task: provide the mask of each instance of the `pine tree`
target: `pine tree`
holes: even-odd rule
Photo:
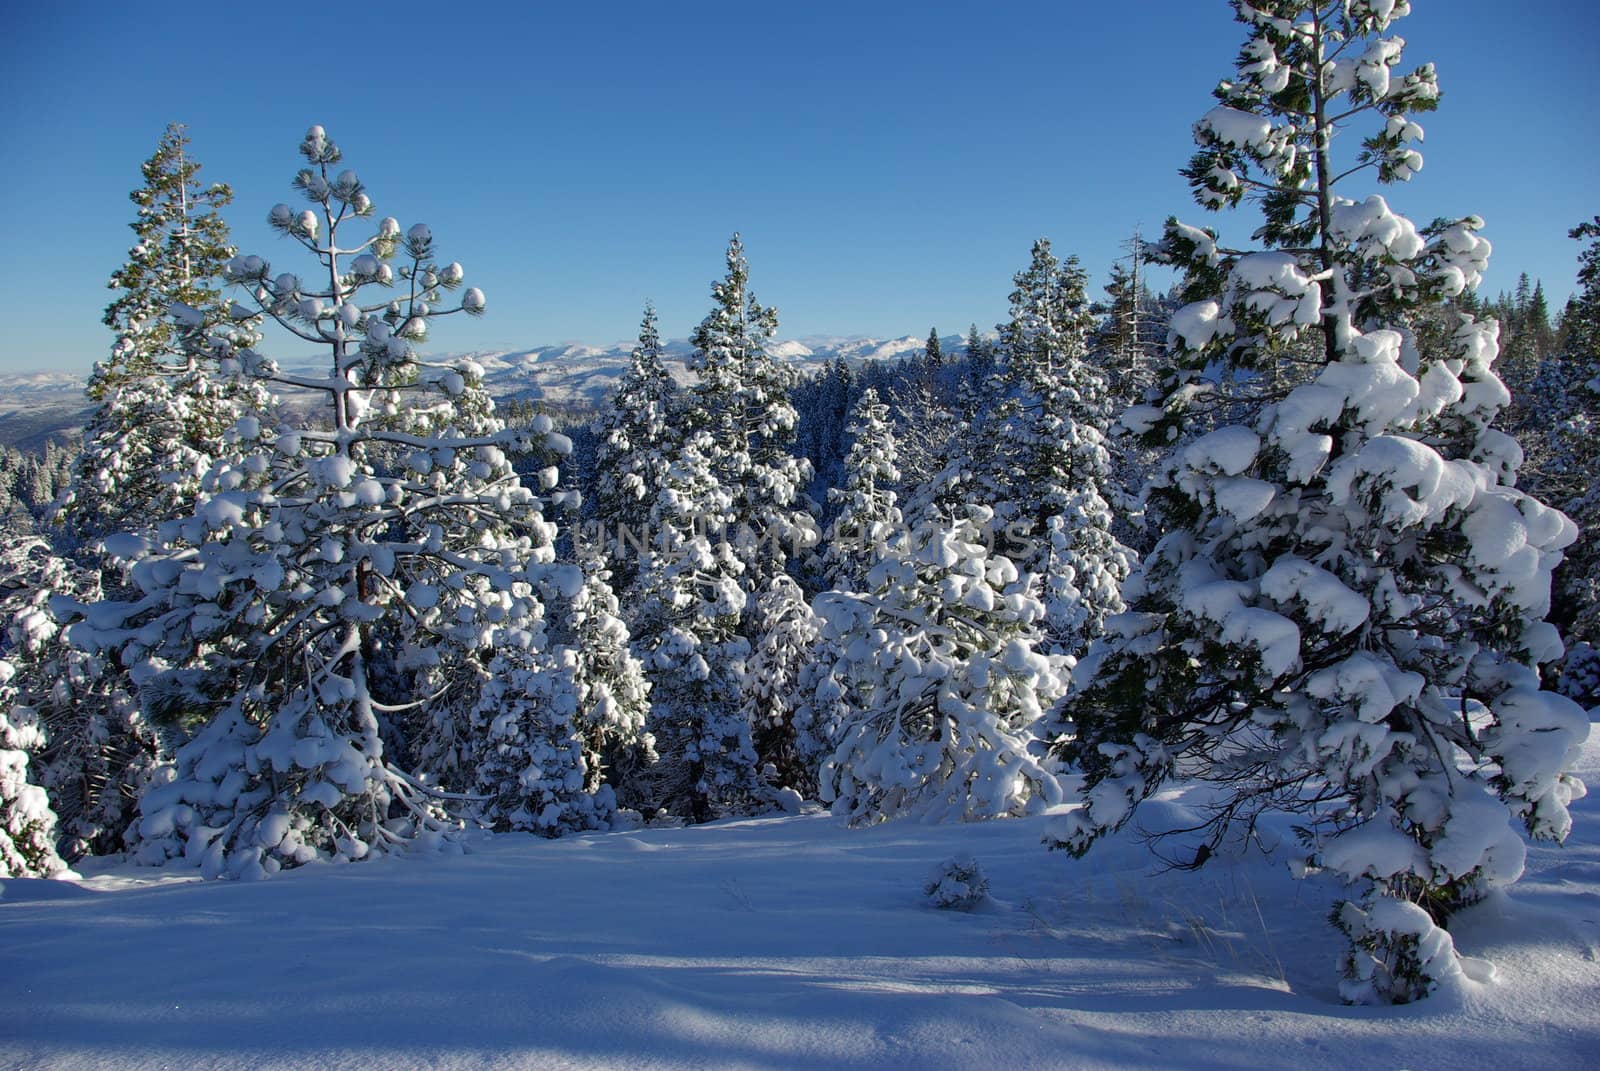
[[[1262,251],[1226,249],[1212,232],[1169,222],[1164,250],[1189,271],[1188,304],[1171,318],[1166,398],[1142,414],[1154,436],[1171,442],[1196,405],[1219,396],[1207,368],[1220,368],[1247,423],[1226,424],[1182,447],[1151,482],[1151,507],[1167,533],[1124,588],[1132,604],[1078,667],[1058,752],[1085,775],[1084,808],[1063,818],[1055,840],[1077,853],[1128,819],[1136,805],[1176,772],[1195,773],[1222,788],[1204,845],[1215,850],[1269,806],[1311,811],[1311,860],[1366,888],[1335,916],[1350,939],[1343,992],[1352,1001],[1406,1001],[1449,981],[1405,901],[1421,904],[1435,919],[1521,872],[1523,848],[1509,821],[1519,819],[1533,837],[1563,840],[1571,823],[1566,804],[1583,789],[1567,772],[1589,725],[1581,708],[1540,688],[1538,666],[1561,653],[1560,636],[1545,622],[1551,570],[1574,535],[1570,521],[1512,486],[1520,450],[1490,423],[1508,398],[1493,370],[1498,326],[1462,314],[1440,348],[1422,349],[1421,312],[1476,285],[1489,253],[1476,218],[1436,223],[1423,234],[1376,196],[1353,202],[1334,192],[1343,180],[1372,169],[1381,182],[1406,180],[1421,167],[1415,113],[1432,109],[1439,95],[1432,66],[1399,74],[1401,40],[1382,35],[1410,6],[1374,0],[1235,2],[1249,37],[1215,107],[1194,128],[1199,151],[1185,172],[1201,205],[1219,209],[1253,195],[1263,206]],[[1352,165],[1333,160],[1338,134],[1366,116],[1379,122]],[[1315,358],[1302,375],[1274,375],[1277,364]]]
[[[49,877],[66,869],[55,847],[57,821],[45,789],[32,779],[31,759],[43,749],[45,739],[37,712],[17,699],[16,668],[10,661],[0,661],[0,877]]]
[[[747,811],[767,797],[758,775],[751,724],[745,708],[745,667],[752,647],[739,630],[749,602],[743,560],[727,538],[735,517],[733,496],[712,471],[712,436],[704,430],[688,432],[678,445],[651,512],[652,545],[642,561],[630,600],[636,608],[633,643],[650,682],[651,709],[648,726],[661,759],[640,791],[650,806],[699,822]]]
[[[1147,247],[1138,233],[1124,246],[1131,249],[1127,269],[1120,260],[1112,264],[1110,281],[1104,287],[1109,300],[1105,307],[1105,317],[1091,344],[1091,351],[1097,355],[1097,363],[1107,374],[1115,412],[1142,401],[1144,391],[1152,385],[1155,355],[1159,348],[1156,341],[1164,332],[1164,313],[1160,303],[1150,291],[1140,269],[1149,261]]]
[[[853,441],[845,463],[845,486],[829,493],[840,507],[823,541],[827,582],[836,590],[859,591],[866,576],[900,528],[902,520],[894,488],[899,485],[898,452],[888,417],[888,407],[880,402],[876,391],[869,388],[855,405],[849,430]]]
[[[895,440],[899,478],[896,494],[906,501],[903,511],[909,521],[915,519],[913,503],[919,489],[926,485],[942,470],[953,439],[959,438],[959,431],[950,426],[955,417],[941,403],[939,396],[928,386],[918,385],[914,390],[901,393],[892,409],[893,421],[890,431]]]
[[[1057,781],[1030,755],[1035,725],[1064,689],[1059,663],[1035,650],[1043,608],[1009,559],[989,556],[982,535],[991,520],[985,507],[977,506],[950,527],[923,527],[904,534],[870,572],[862,593],[829,592],[815,600],[824,639],[837,662],[827,670],[840,695],[841,719],[835,750],[822,769],[822,798],[856,826],[902,816],[933,820],[971,820],[1032,813],[1061,799]]]
[[[995,350],[991,344],[982,338],[975,323],[969,326],[965,349],[969,383],[980,385],[986,383],[994,368]]]
[[[816,723],[802,681],[814,658],[821,624],[808,605],[800,585],[786,574],[772,578],[767,589],[757,594],[750,614],[752,642],[744,676],[745,715],[752,727],[752,742],[763,781],[777,790],[772,799],[791,811],[803,799],[817,796],[817,775],[827,740]]]
[[[1569,359],[1600,362],[1600,214],[1590,221],[1583,223],[1569,231],[1569,238],[1589,242],[1580,255],[1580,267],[1577,278],[1580,290],[1569,301],[1563,312],[1561,327],[1564,338],[1563,351]]]
[[[198,309],[216,307],[220,300],[221,266],[234,254],[227,226],[217,211],[232,201],[232,190],[225,184],[200,185],[200,164],[188,156],[189,139],[183,124],[169,124],[152,156],[141,167],[145,184],[128,196],[138,209],[138,218],[130,226],[137,238],[126,263],[113,274],[107,287],[122,292],[105,310],[103,321],[118,337],[110,360],[97,368],[88,388],[96,400],[125,379],[143,377],[156,372],[161,357],[176,351],[176,330],[168,312],[174,302]]]
[[[1529,303],[1525,329],[1531,334],[1537,361],[1541,363],[1552,355],[1554,348],[1555,335],[1550,315],[1549,305],[1541,281],[1536,281]]]
[[[103,598],[103,570],[59,556],[41,537],[25,537],[0,550],[0,632],[4,638],[8,677],[3,690],[16,728],[24,735],[35,733],[30,776],[48,795],[59,850],[68,859],[123,850],[138,796],[152,781],[165,751],[160,732],[137,702],[126,670],[114,660],[74,648],[60,622],[75,607]]]
[[[52,489],[61,493],[55,512],[79,540],[90,540],[119,531],[147,529],[175,515],[187,504],[243,405],[260,404],[260,398],[236,399],[230,385],[217,380],[194,355],[183,352],[180,333],[191,330],[195,317],[211,326],[229,318],[220,294],[223,266],[234,253],[227,226],[217,211],[231,202],[232,191],[224,184],[202,186],[197,176],[201,166],[188,155],[184,126],[169,125],[153,156],[142,165],[145,185],[129,194],[139,211],[132,228],[138,238],[125,264],[114,273],[109,285],[122,293],[107,307],[103,321],[117,333],[109,360],[96,366],[86,389],[99,405],[85,429],[84,445],[67,486]],[[181,325],[168,314],[177,307],[191,325]]]
[[[1110,483],[1110,455],[1105,443],[1109,401],[1105,378],[1087,359],[1087,341],[1092,322],[1084,290],[1085,276],[1074,258],[1058,262],[1045,238],[1033,243],[1030,265],[1016,276],[1009,321],[1000,328],[1002,363],[995,394],[1005,389],[1009,395],[989,421],[995,446],[984,480],[986,501],[992,503],[1007,540],[1018,543],[1017,566],[1040,579],[1047,610],[1048,645],[1054,652],[1077,654],[1101,630],[1106,615],[1123,609],[1118,587],[1131,568],[1133,555],[1111,533],[1112,515],[1102,489]]]
[[[620,760],[624,771],[635,776],[654,759],[653,740],[643,731],[648,711],[648,685],[640,664],[629,651],[629,637],[598,553],[580,544],[577,562],[553,571],[546,595],[556,621],[547,642],[508,643],[496,649],[473,721],[478,734],[487,742],[477,769],[477,791],[489,797],[480,816],[494,828],[533,831],[552,837],[566,832],[608,828],[615,819],[620,785],[605,776],[608,763]]]
[[[639,344],[631,353],[629,366],[607,408],[594,424],[596,501],[595,518],[603,538],[616,586],[625,590],[633,581],[640,546],[649,542],[648,524],[650,512],[671,458],[677,387],[662,361],[663,351],[654,308],[647,305],[639,334]]]
[[[786,568],[789,549],[816,543],[815,523],[798,505],[801,491],[811,475],[806,464],[791,454],[797,416],[789,397],[796,374],[768,350],[777,328],[776,309],[762,306],[748,287],[748,265],[737,233],[727,250],[727,276],[712,285],[713,309],[693,333],[694,367],[699,375],[691,417],[711,435],[711,460],[720,481],[733,495],[735,546],[746,568],[745,589],[748,595],[759,591]]]
[[[575,536],[575,563],[582,573],[582,585],[574,598],[558,605],[556,640],[574,651],[578,724],[585,740],[587,770],[586,793],[599,793],[603,780],[623,799],[630,798],[631,788],[625,780],[656,761],[653,739],[646,730],[649,713],[649,684],[642,665],[632,652],[629,632],[611,583],[611,575],[598,548]]]
[[[1541,364],[1522,440],[1537,481],[1538,492],[1570,514],[1579,526],[1581,539],[1570,548],[1557,574],[1553,616],[1573,644],[1563,669],[1563,690],[1588,706],[1600,702],[1600,656],[1594,649],[1600,642],[1600,544],[1593,535],[1600,526],[1600,328],[1600,222],[1598,218],[1569,232],[1574,239],[1591,239],[1580,255],[1579,291],[1570,301],[1562,323],[1562,352]]]
[[[768,351],[777,326],[776,310],[761,305],[748,287],[748,266],[737,234],[726,251],[727,275],[712,285],[713,309],[692,335],[698,381],[679,417],[684,432],[651,517],[655,546],[637,585],[644,590],[634,604],[645,608],[635,631],[646,639],[641,655],[652,680],[652,728],[663,758],[663,803],[697,822],[762,805],[771,794],[757,772],[766,763],[755,753],[751,712],[763,704],[745,671],[750,652],[766,647],[766,627],[786,627],[787,615],[759,613],[761,597],[783,589],[791,552],[816,544],[815,524],[798,502],[811,473],[807,463],[791,453],[798,415],[789,397],[796,375]]]
[[[365,187],[320,127],[312,127],[299,149],[307,162],[293,181],[312,207],[275,206],[268,223],[312,257],[321,278],[274,272],[260,256],[234,257],[226,274],[279,327],[328,354],[325,376],[283,372],[236,329],[208,329],[199,316],[183,322],[224,374],[295,387],[326,399],[319,424],[272,428],[270,411],[247,412],[223,436],[228,448],[208,469],[191,516],[163,524],[155,537],[123,546],[140,599],[93,607],[72,638],[92,650],[114,650],[146,693],[154,687],[202,729],[178,751],[170,782],[144,793],[138,858],[148,863],[181,857],[207,874],[255,877],[316,859],[348,860],[439,837],[455,824],[441,815],[442,796],[386,749],[394,712],[456,701],[455,687],[473,687],[477,675],[428,692],[402,687],[438,665],[470,664],[480,649],[536,640],[555,531],[512,469],[507,452],[530,444],[498,426],[474,365],[429,365],[413,350],[439,315],[483,312],[483,293],[467,288],[453,305],[444,298],[464,281],[460,265],[438,263],[430,229],[385,218],[364,242],[342,236],[373,209]]]

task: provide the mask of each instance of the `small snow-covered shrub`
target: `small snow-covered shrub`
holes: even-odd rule
[[[975,859],[970,856],[957,856],[944,861],[936,867],[924,884],[923,891],[928,903],[937,909],[970,911],[987,898],[989,882]]]
[[[1408,901],[1385,896],[1371,896],[1364,908],[1351,901],[1342,901],[1333,912],[1330,921],[1346,935],[1351,945],[1339,958],[1341,996],[1347,1003],[1376,1005],[1412,1003],[1441,989],[1457,986],[1463,977],[1449,933],[1436,925],[1424,909]]]

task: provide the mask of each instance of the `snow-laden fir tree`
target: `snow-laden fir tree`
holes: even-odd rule
[[[181,326],[168,313],[176,305],[212,324],[227,318],[221,295],[223,267],[234,251],[219,209],[231,202],[232,191],[224,184],[201,185],[200,166],[187,152],[189,141],[182,124],[169,125],[153,156],[141,166],[145,184],[129,195],[139,211],[131,226],[137,238],[127,261],[112,276],[109,286],[120,294],[106,309],[104,321],[117,335],[109,359],[95,366],[87,391],[98,404],[85,429],[84,446],[67,487],[61,489],[56,513],[76,538],[86,540],[114,532],[152,526],[184,509],[242,407],[260,399],[235,399],[233,386],[212,376],[208,367],[180,345]]]
[[[992,505],[991,489],[987,477],[992,471],[996,445],[991,436],[979,433],[992,415],[986,410],[985,393],[964,379],[957,386],[952,404],[941,407],[932,395],[918,394],[899,416],[897,442],[904,459],[902,478],[906,488],[901,508],[906,525],[910,529],[947,527],[966,515],[969,504]],[[990,531],[984,536],[998,545],[999,535]]]
[[[1123,609],[1118,587],[1131,569],[1133,554],[1111,534],[1113,518],[1104,493],[1112,478],[1106,442],[1109,402],[1104,374],[1087,360],[1087,341],[1093,322],[1084,288],[1086,277],[1074,258],[1058,261],[1045,238],[1033,244],[1030,265],[1016,275],[1009,322],[1000,326],[1001,365],[993,393],[1007,395],[988,420],[995,446],[980,477],[985,498],[996,509],[996,527],[1014,551],[1019,568],[1038,577],[1047,611],[1045,626],[1049,648],[1059,653],[1077,654],[1101,631],[1106,615]]]
[[[945,527],[926,526],[902,535],[869,573],[862,593],[827,592],[815,600],[826,648],[836,660],[829,673],[845,709],[835,749],[821,770],[822,798],[856,826],[903,816],[932,821],[973,820],[1035,812],[1061,800],[1058,782],[1030,753],[1036,724],[1062,693],[1065,681],[1060,662],[1037,651],[1045,608],[1009,559],[988,554],[983,536],[992,519],[986,507],[973,506],[968,515]]]
[[[102,320],[118,337],[109,360],[97,368],[88,389],[95,398],[124,379],[156,372],[161,356],[176,352],[176,327],[168,315],[174,302],[204,309],[219,304],[221,267],[233,254],[228,228],[218,212],[232,201],[232,190],[225,184],[202,185],[197,177],[202,166],[188,154],[189,139],[182,124],[173,123],[166,128],[153,155],[140,166],[145,184],[129,194],[139,217],[130,225],[137,239],[127,262],[112,275],[107,287],[121,293],[107,308]]]
[[[394,634],[403,617],[375,625],[368,633],[373,656],[368,661],[368,677],[379,700],[401,707],[385,724],[392,759],[421,774],[429,784],[454,792],[466,792],[479,782],[478,766],[488,743],[473,715],[488,677],[487,654],[473,643],[413,644]],[[528,424],[529,441],[505,427],[482,383],[481,369],[469,360],[456,366],[461,389],[442,404],[413,404],[405,414],[403,430],[414,436],[517,441],[516,462],[531,462],[532,472],[526,483],[529,490],[553,491],[561,481],[557,462],[570,443],[564,436],[550,435],[553,425],[548,415],[535,415]],[[543,568],[533,571],[546,582],[523,607],[528,613],[508,642],[542,650],[541,630],[547,622],[546,604],[550,573]],[[409,444],[377,438],[366,444],[368,461],[378,473],[410,470]],[[558,527],[541,512],[524,517],[521,526],[541,564],[553,558]],[[512,534],[511,526],[480,513],[475,537],[486,547]],[[438,518],[412,516],[405,521],[412,540],[425,538],[424,528]],[[429,474],[433,489],[448,489],[451,475],[438,467]],[[413,695],[427,697],[425,701],[410,701]]]
[[[554,622],[544,643],[532,642],[537,634],[524,632],[522,642],[506,643],[495,652],[473,721],[485,752],[477,768],[477,791],[487,797],[481,816],[494,828],[534,831],[551,837],[565,832],[609,828],[615,817],[618,801],[614,779],[606,777],[607,760],[621,756],[625,771],[636,776],[654,759],[653,740],[643,731],[648,711],[648,684],[639,663],[629,650],[629,635],[598,554],[584,547],[579,562],[552,569],[546,588]]]
[[[764,783],[779,791],[773,799],[790,811],[803,799],[817,797],[817,774],[827,742],[823,727],[817,724],[803,681],[815,658],[821,624],[808,604],[800,584],[787,575],[778,575],[754,599],[749,614],[752,640],[743,683],[745,715],[752,727],[752,740]]]
[[[1269,806],[1314,812],[1312,861],[1366,888],[1334,914],[1353,944],[1341,967],[1349,1001],[1406,1002],[1450,981],[1435,935],[1406,904],[1418,904],[1434,919],[1521,873],[1524,849],[1511,820],[1537,838],[1563,840],[1581,784],[1567,772],[1589,725],[1581,708],[1540,688],[1539,665],[1561,654],[1560,636],[1546,623],[1551,571],[1574,532],[1566,517],[1514,489],[1519,447],[1491,424],[1508,398],[1494,371],[1497,325],[1460,315],[1444,347],[1421,349],[1412,324],[1419,311],[1476,285],[1490,251],[1476,218],[1438,222],[1422,234],[1377,196],[1350,201],[1337,188],[1369,170],[1382,182],[1405,180],[1421,168],[1415,112],[1431,110],[1439,95],[1432,66],[1401,73],[1401,39],[1386,32],[1410,7],[1402,0],[1238,0],[1233,7],[1250,35],[1215,107],[1194,126],[1199,150],[1186,171],[1200,204],[1215,209],[1259,199],[1264,250],[1226,249],[1213,232],[1169,222],[1164,249],[1189,272],[1188,304],[1171,318],[1166,397],[1139,415],[1154,436],[1174,441],[1179,425],[1217,396],[1208,369],[1233,377],[1253,419],[1214,430],[1176,451],[1151,483],[1150,504],[1166,534],[1123,590],[1131,602],[1079,666],[1063,717],[1059,754],[1085,775],[1084,805],[1055,828],[1055,843],[1082,853],[1169,777],[1194,775],[1220,784],[1220,804],[1200,834],[1213,849]],[[1335,153],[1369,117],[1377,127],[1346,160]],[[1311,361],[1296,375],[1273,374],[1288,360]]]
[[[748,285],[748,268],[739,236],[735,233],[726,252],[727,275],[712,285],[713,308],[691,337],[695,348],[693,365],[699,377],[685,422],[710,432],[712,467],[729,493],[732,509],[729,540],[744,567],[739,580],[746,596],[739,627],[753,654],[742,682],[742,704],[756,750],[756,768],[779,777],[797,772],[794,718],[797,710],[791,690],[774,691],[770,674],[791,681],[805,659],[806,640],[813,627],[803,595],[788,575],[792,556],[805,556],[819,539],[815,523],[801,497],[813,474],[808,462],[794,453],[798,415],[790,397],[798,375],[770,350],[777,328],[777,309],[761,305]],[[804,791],[805,785],[786,784],[793,791]]]
[[[475,720],[487,740],[485,761],[479,768],[477,789],[490,797],[484,813],[491,825],[552,835],[573,830],[607,828],[613,821],[620,797],[630,802],[636,788],[620,778],[642,779],[656,758],[653,738],[644,730],[649,711],[649,684],[630,643],[600,550],[573,532],[575,562],[552,570],[546,589],[552,617],[547,645],[511,645],[497,651]]]
[[[447,302],[464,281],[461,266],[438,261],[429,228],[385,219],[364,240],[348,235],[373,209],[365,187],[321,127],[312,127],[299,148],[308,163],[293,180],[311,207],[275,206],[267,221],[312,259],[313,273],[276,272],[259,256],[235,257],[226,271],[254,307],[235,310],[240,317],[262,311],[290,335],[326,353],[327,373],[298,375],[282,370],[236,331],[212,330],[204,342],[224,373],[300,389],[326,400],[319,420],[311,427],[273,426],[266,410],[245,414],[225,434],[227,448],[208,470],[191,515],[161,525],[155,537],[115,541],[140,598],[85,607],[72,639],[90,650],[115,650],[143,689],[162,689],[202,727],[177,754],[170,782],[147,792],[141,802],[139,860],[183,859],[211,875],[259,876],[317,859],[348,860],[435,838],[453,824],[440,815],[437,793],[400,767],[382,742],[395,713],[447,695],[379,692],[372,675],[378,667],[420,668],[526,637],[542,617],[537,588],[546,578],[553,534],[536,497],[514,474],[505,451],[527,444],[497,427],[473,369],[428,364],[414,351],[438,316],[483,312],[484,295],[474,288]]]
[[[40,537],[23,537],[0,550],[0,628],[8,666],[4,690],[18,731],[33,737],[31,779],[48,793],[59,850],[67,859],[123,851],[128,827],[135,817],[135,801],[154,776],[165,750],[161,733],[138,703],[125,670],[112,659],[76,649],[67,641],[57,609],[103,598],[103,570],[60,556]]]
[[[0,877],[48,877],[63,871],[66,865],[56,851],[56,818],[45,789],[34,780],[30,767],[46,741],[37,711],[21,700],[16,683],[17,669],[10,661],[0,659]]]
[[[650,806],[698,822],[746,811],[766,800],[769,791],[760,779],[744,688],[751,645],[739,630],[750,600],[743,585],[748,569],[728,537],[735,517],[733,497],[712,468],[713,441],[708,431],[689,431],[677,445],[653,507],[650,522],[652,542],[640,565],[630,600],[635,608],[634,647],[650,683],[649,729],[660,757],[642,791]]]
[[[1560,622],[1568,639],[1581,641],[1568,657],[1566,668],[1586,677],[1594,675],[1573,662],[1598,663],[1593,645],[1600,644],[1600,543],[1594,535],[1600,528],[1600,216],[1568,232],[1572,238],[1589,241],[1580,254],[1579,291],[1568,304],[1562,321],[1563,351],[1542,364],[1534,385],[1528,430],[1523,439],[1540,496],[1562,508],[1579,524],[1580,540],[1568,550],[1555,579],[1555,602],[1552,618]],[[1587,703],[1600,701],[1600,690],[1585,689],[1576,693]],[[1578,677],[1567,672],[1569,682]]]
[[[853,409],[849,429],[852,444],[844,462],[844,486],[829,491],[838,510],[823,539],[826,580],[834,590],[860,591],[871,568],[903,526],[895,488],[899,486],[898,451],[888,409],[873,388],[867,388]]]
[[[737,233],[726,251],[726,277],[712,284],[713,309],[691,335],[695,350],[692,365],[699,378],[682,418],[687,427],[709,433],[713,471],[730,494],[733,513],[730,540],[746,567],[744,590],[752,597],[786,569],[791,550],[805,548],[816,543],[815,523],[801,504],[800,495],[811,475],[807,463],[791,454],[798,415],[789,397],[797,374],[769,350],[777,329],[777,310],[760,304],[748,285],[748,265]]]
[[[627,590],[635,576],[640,545],[649,543],[648,521],[670,459],[677,401],[677,386],[663,363],[663,347],[653,306],[646,306],[637,345],[631,353],[629,365],[607,407],[595,422],[595,521],[611,564],[612,581],[617,589]]]
[[[697,382],[677,414],[681,433],[651,515],[652,548],[636,579],[640,653],[652,684],[652,727],[663,760],[657,777],[662,805],[697,822],[761,805],[771,794],[758,772],[763,764],[754,749],[750,712],[761,704],[759,696],[747,689],[746,661],[752,649],[763,645],[765,627],[786,627],[787,614],[757,614],[758,600],[786,575],[791,552],[816,544],[815,524],[800,504],[800,492],[810,478],[809,464],[791,453],[797,416],[789,396],[796,374],[769,351],[777,326],[776,310],[761,305],[748,288],[748,266],[737,234],[727,248],[727,275],[712,284],[713,309],[692,334]]]
[[[632,647],[631,636],[600,547],[579,542],[575,555],[583,576],[582,586],[572,601],[559,607],[557,639],[577,651],[578,669],[576,676],[579,718],[590,752],[596,756],[585,790],[598,791],[602,780],[611,787],[620,804],[631,806],[638,798],[633,785],[658,759],[654,740],[647,728],[650,713],[649,680]]]
[[[1600,361],[1600,215],[1569,230],[1569,238],[1588,242],[1580,254],[1580,267],[1577,278],[1580,289],[1567,303],[1561,317],[1562,346],[1567,357],[1586,362]]]

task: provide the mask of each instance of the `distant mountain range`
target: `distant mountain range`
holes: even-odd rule
[[[591,407],[601,404],[627,368],[634,342],[622,342],[605,348],[578,344],[563,344],[509,352],[479,352],[465,354],[485,369],[485,383],[495,397],[541,401],[553,407]],[[852,367],[869,361],[891,361],[921,354],[926,344],[925,338],[908,336],[888,340],[863,337],[814,337],[781,341],[772,346],[772,353],[805,371],[820,368],[841,357]],[[665,344],[666,364],[680,382],[690,379],[687,363],[694,349],[687,340],[671,340]],[[953,336],[940,342],[947,352],[965,344],[961,338]]]
[[[569,342],[506,352],[477,352],[433,357],[434,361],[470,358],[484,368],[486,385],[494,398],[539,401],[553,408],[593,408],[601,404],[627,369],[633,341],[600,347]],[[67,443],[75,441],[92,409],[84,394],[85,374],[62,372],[0,373],[0,443],[24,450],[42,450],[47,442]],[[813,337],[776,342],[772,353],[803,370],[818,369],[840,357],[853,366],[870,361],[891,361],[921,354],[927,340],[913,336],[890,339],[851,337]],[[667,366],[681,382],[690,378],[686,365],[693,348],[687,340],[671,340],[665,344]],[[958,335],[940,340],[945,352],[954,352],[965,344]],[[300,368],[300,362],[289,360],[283,363]]]

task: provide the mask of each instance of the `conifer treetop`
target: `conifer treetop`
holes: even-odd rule
[[[166,128],[153,155],[140,166],[145,184],[128,194],[138,211],[130,226],[136,237],[127,261],[112,274],[107,287],[121,292],[106,309],[102,320],[117,336],[109,360],[96,370],[90,384],[90,395],[98,400],[111,385],[130,377],[150,374],[162,355],[171,353],[177,338],[168,314],[174,303],[198,310],[212,310],[220,300],[219,278],[223,263],[234,254],[227,226],[217,211],[232,201],[232,188],[222,183],[203,185],[197,176],[202,166],[188,152],[189,139],[184,124],[172,123]]]

